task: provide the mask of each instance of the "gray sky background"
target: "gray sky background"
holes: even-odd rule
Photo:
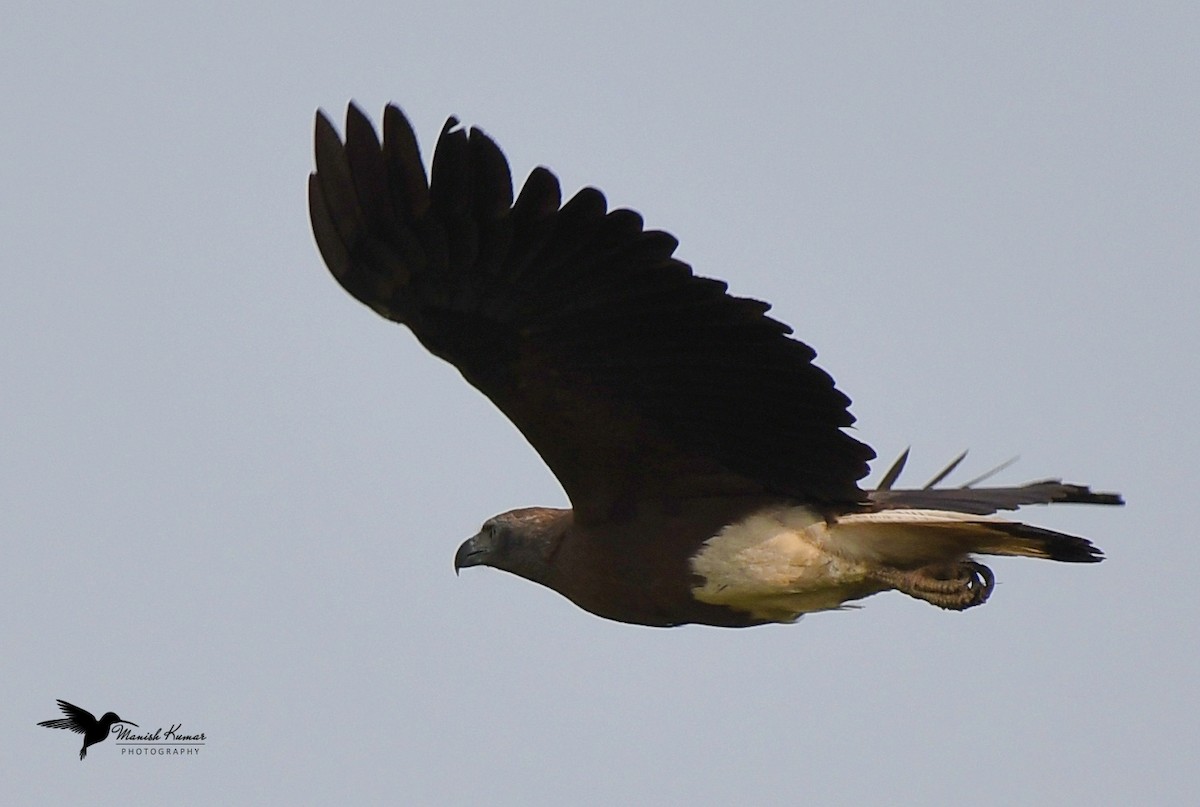
[[[393,3],[11,4],[0,27],[0,248],[5,280],[0,302],[0,665],[0,791],[6,804],[436,803],[441,804],[1183,804],[1197,800],[1198,542],[1191,514],[1197,452],[1200,159],[1200,7],[1193,3],[860,4],[409,4]],[[1109,555],[1099,567],[998,560],[999,587],[987,607],[953,615],[895,594],[868,599],[862,609],[752,630],[638,628],[602,621],[526,581],[485,569],[453,576],[453,550],[490,515],[519,505],[563,503],[559,486],[513,427],[451,368],[341,291],[323,268],[309,233],[305,197],[315,107],[340,116],[352,96],[376,119],[393,99],[411,116],[427,154],[450,113],[497,138],[520,181],[538,163],[555,169],[569,192],[589,183],[681,238],[680,256],[744,294],[770,300],[854,400],[860,435],[888,461],[912,443],[911,482],[921,482],[964,446],[972,449],[965,475],[1020,453],[1003,482],[1058,476],[1127,494],[1127,508],[1030,510],[1031,521],[1093,538]],[[198,759],[124,759],[109,741],[78,762],[79,736],[34,725],[57,715],[55,697],[156,727],[178,722],[209,737]]]

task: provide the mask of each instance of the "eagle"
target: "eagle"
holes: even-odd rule
[[[515,198],[507,158],[491,138],[451,117],[442,128],[427,175],[412,125],[396,105],[385,107],[381,137],[359,107],[349,104],[343,139],[321,110],[315,118],[315,166],[307,190],[316,247],[334,278],[349,294],[389,320],[406,325],[427,350],[451,364],[510,419],[557,477],[572,507],[524,507],[493,516],[456,551],[454,568],[488,565],[548,587],[595,615],[621,622],[662,627],[689,624],[734,627],[793,622],[806,613],[838,609],[870,595],[895,590],[944,609],[963,610],[985,603],[994,588],[994,574],[976,555],[1021,556],[1075,563],[1097,563],[1103,555],[1089,540],[1000,517],[997,512],[1040,503],[1123,504],[1121,496],[1051,479],[1014,487],[937,487],[944,473],[922,489],[895,488],[907,451],[873,491],[858,486],[876,452],[850,435],[849,401],[788,326],[768,316],[768,303],[729,294],[725,282],[700,276],[674,255],[678,241],[666,232],[645,228],[637,211],[610,208],[600,190],[586,186],[563,204],[559,181],[547,167],[534,168]]]

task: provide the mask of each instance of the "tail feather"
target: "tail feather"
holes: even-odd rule
[[[882,584],[942,608],[962,610],[983,604],[992,592],[995,579],[990,569],[973,559],[975,555],[1020,556],[1075,563],[1094,563],[1103,560],[1102,552],[1087,539],[995,516],[996,512],[1033,504],[1072,503],[1107,505],[1125,504],[1118,493],[1092,491],[1089,487],[1050,479],[1014,486],[976,487],[1011,464],[1011,460],[955,488],[937,487],[966,457],[961,453],[920,489],[895,489],[910,453],[907,448],[881,478],[877,490],[867,491],[868,503],[863,511],[844,515],[828,526],[827,550],[872,568],[869,575]]]
[[[1087,539],[1018,522],[987,522],[987,528],[991,531],[997,531],[1005,536],[994,545],[974,550],[982,554],[1027,556],[1072,563],[1095,563],[1104,559],[1102,551]]]
[[[830,530],[829,547],[846,558],[903,569],[912,569],[933,564],[958,562],[973,554],[1030,557],[1077,563],[1093,563],[1103,559],[1102,552],[1087,539],[1026,524],[993,517],[944,510],[911,508],[852,514],[840,517]]]

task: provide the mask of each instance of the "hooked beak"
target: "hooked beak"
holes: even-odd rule
[[[454,561],[454,565],[456,576],[464,568],[473,566],[484,565],[488,547],[484,544],[482,532],[464,542],[457,550]]]

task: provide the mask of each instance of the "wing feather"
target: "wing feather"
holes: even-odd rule
[[[344,143],[323,113],[316,122],[316,167],[309,186],[313,231],[322,257],[341,286],[380,314],[407,325],[430,351],[453,364],[515,423],[558,477],[582,520],[611,519],[642,500],[665,496],[710,495],[715,490],[766,492],[849,508],[865,498],[857,485],[874,453],[842,430],[853,422],[846,398],[813,362],[815,351],[788,336],[792,329],[766,315],[768,303],[730,296],[724,282],[695,276],[674,254],[678,241],[668,233],[643,229],[642,216],[630,210],[609,210],[603,193],[586,187],[562,205],[559,182],[548,169],[535,168],[514,200],[509,164],[493,141],[477,129],[465,130],[451,117],[440,134],[427,182],[414,133],[398,108],[385,109],[382,144],[365,115],[350,105]]]
[[[94,716],[89,712],[66,701],[60,699],[56,701],[66,717],[62,718],[38,722],[39,726],[69,730],[78,733],[84,733],[87,727],[96,723]]]
[[[1123,505],[1125,500],[1117,493],[1093,491],[1087,486],[1063,482],[1058,479],[1047,479],[1014,486],[975,487],[976,483],[1008,465],[1011,461],[959,487],[938,488],[934,486],[944,480],[961,462],[966,454],[965,450],[921,489],[897,489],[893,488],[910,454],[907,448],[884,476],[876,490],[869,491],[868,495],[874,510],[907,509],[938,510],[975,515],[990,515],[1002,510],[1016,510],[1025,505],[1064,503],[1103,505]]]

